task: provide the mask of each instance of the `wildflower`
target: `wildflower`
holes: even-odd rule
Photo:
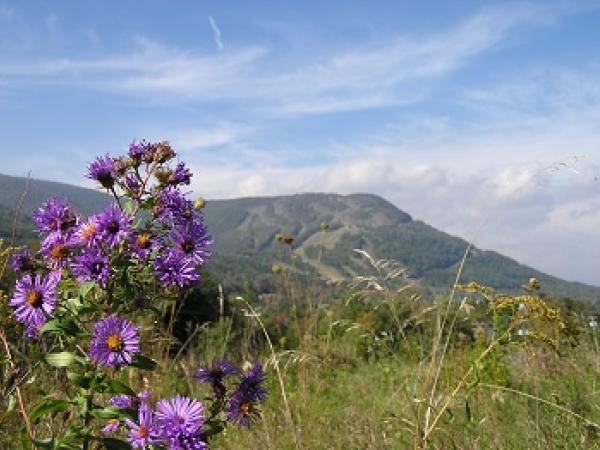
[[[73,265],[72,263],[73,274],[79,279],[83,281],[96,281],[100,286],[105,287],[111,273],[111,269],[108,257],[100,252],[99,250],[90,250],[83,253],[75,258]]]
[[[129,428],[128,439],[133,448],[147,448],[147,446],[159,443],[159,431],[155,424],[154,414],[148,405],[142,404],[138,411],[138,424],[129,419],[124,420]]]
[[[13,271],[18,273],[21,272],[30,272],[34,270],[36,266],[35,260],[33,258],[30,250],[26,248],[17,252],[12,256],[10,266]]]
[[[120,425],[120,420],[115,418],[116,419],[109,419],[106,424],[102,429],[101,431],[104,435],[111,434],[115,432],[119,429]]]
[[[72,235],[52,234],[47,236],[42,243],[39,253],[41,255],[46,259],[50,267],[57,269],[66,267],[71,257],[73,249],[75,248],[78,243],[77,239]]]
[[[223,380],[227,377],[238,373],[238,368],[232,363],[226,360],[215,361],[211,366],[203,366],[199,368],[194,377],[197,381],[211,385],[216,396],[219,397],[224,397],[226,390],[225,386],[223,384]]]
[[[128,155],[134,163],[134,165],[139,166],[139,164],[147,159],[148,155],[151,157],[150,160],[151,162],[152,158],[153,145],[143,140],[139,142],[133,141],[129,147]]]
[[[158,204],[157,215],[160,219],[184,221],[193,217],[193,205],[191,201],[187,200],[183,194],[178,189],[171,187],[162,191],[158,199]]]
[[[213,238],[208,234],[204,225],[200,222],[195,221],[191,221],[178,227],[172,234],[172,240],[191,261],[195,264],[204,264],[211,254],[208,248],[213,244]]]
[[[176,153],[167,141],[163,141],[154,145],[154,160],[159,163],[164,163],[172,159],[176,156]]]
[[[115,182],[114,173],[116,168],[115,165],[115,160],[107,154],[103,157],[99,157],[88,166],[88,172],[87,177],[97,181],[106,189],[112,189]]]
[[[165,254],[161,254],[157,255],[154,264],[154,274],[165,286],[178,286],[182,288],[187,287],[198,282],[199,276],[191,260],[181,251],[171,249]]]
[[[85,220],[77,229],[73,235],[78,239],[80,245],[89,246],[97,245],[100,241],[100,236],[98,231],[99,225],[97,216],[94,215]]]
[[[184,163],[180,161],[177,165],[175,170],[171,172],[170,177],[169,175],[168,183],[172,185],[177,185],[182,184],[189,185],[191,181],[192,174],[188,168],[186,168]]]
[[[243,427],[247,427],[254,420],[260,418],[260,411],[258,408],[258,404],[266,399],[267,395],[267,391],[264,387],[265,375],[260,364],[255,364],[247,373],[243,375],[238,386],[229,399],[229,403],[226,416],[229,421]]]
[[[163,435],[171,440],[176,440],[180,437],[190,437],[199,435],[205,421],[204,410],[204,406],[199,402],[190,398],[177,395],[173,398],[160,400],[156,405],[156,415],[157,421],[161,428]]]
[[[158,244],[150,232],[136,232],[131,234],[129,238],[130,248],[133,255],[137,258],[144,261],[147,260],[152,251],[158,247]]]
[[[127,238],[131,230],[130,221],[131,223],[131,218],[121,211],[118,207],[112,204],[101,213],[97,215],[98,228],[98,232],[102,239],[111,249],[117,246],[123,239]]]
[[[89,352],[91,359],[103,366],[119,366],[125,364],[131,364],[133,355],[139,353],[139,347],[140,341],[138,328],[126,320],[113,315],[96,323],[94,329]]]
[[[200,367],[194,376],[194,378],[201,383],[205,383],[211,385],[216,396],[219,397],[224,397],[227,390],[223,382],[224,379],[239,372],[238,368],[232,362],[222,359],[222,360],[214,362],[211,367],[205,366]]]
[[[122,409],[128,409],[136,407],[138,402],[136,397],[134,396],[123,394],[113,396],[113,397],[109,399],[108,404],[117,408]]]
[[[34,277],[30,274],[24,275],[21,279],[16,282],[15,290],[12,298],[9,304],[16,308],[14,314],[17,321],[26,325],[30,334],[35,335],[37,330],[46,322],[47,317],[51,316],[57,304],[57,300],[56,289],[61,276],[58,273],[54,272],[45,277],[39,274]]]
[[[40,233],[56,233],[66,232],[77,224],[78,219],[68,203],[65,199],[53,198],[44,202],[39,209],[33,213],[33,218]]]
[[[132,194],[137,195],[140,193],[141,185],[138,179],[133,175],[127,175],[125,179],[125,185],[126,187]]]

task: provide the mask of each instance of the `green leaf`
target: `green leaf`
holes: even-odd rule
[[[132,396],[135,396],[136,394],[129,386],[117,380],[110,380],[107,384],[106,390],[103,392],[114,394],[124,394]]]
[[[32,438],[31,441],[35,446],[36,448],[49,449],[54,449],[55,447],[55,439],[53,438],[39,439]]]
[[[30,412],[29,419],[33,424],[37,423],[40,418],[44,416],[58,412],[64,412],[69,408],[70,404],[67,400],[51,399],[45,399],[39,404]]]
[[[82,284],[79,289],[79,293],[81,297],[85,298],[92,290],[96,285],[96,282],[92,281],[90,281]]]
[[[93,416],[103,419],[112,419],[119,418],[123,415],[120,409],[113,406],[107,406],[109,407],[99,408],[93,409],[91,412]]]
[[[51,366],[58,367],[67,367],[75,363],[79,363],[80,364],[84,363],[84,359],[71,352],[60,352],[58,353],[51,353],[46,356],[46,360]]]
[[[68,379],[74,384],[87,390],[90,386],[91,377],[88,375],[84,375],[74,372],[68,371],[67,374]]]
[[[131,366],[132,365],[133,366],[141,369],[152,370],[156,367],[157,363],[157,362],[149,358],[142,356],[138,354],[139,355],[134,355]]]
[[[124,441],[114,438],[103,438],[101,440],[104,446],[107,450],[131,450],[131,446],[128,442]]]
[[[60,319],[53,319],[47,322],[42,328],[39,333],[43,334],[49,332],[58,332],[65,335],[70,336],[74,336],[80,331],[78,326],[73,320],[66,318],[62,318]]]

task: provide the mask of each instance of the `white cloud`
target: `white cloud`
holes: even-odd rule
[[[224,46],[221,35],[221,31],[218,26],[214,18],[210,15],[208,17],[209,23],[213,32],[213,39],[215,43],[215,44],[219,50],[224,50]]]
[[[161,45],[146,38],[137,38],[137,48],[127,53],[96,59],[61,58],[37,62],[5,63],[0,68],[0,77],[19,83],[33,81],[78,84],[89,87],[171,102],[230,101],[248,101],[251,108],[274,113],[306,114],[367,109],[392,104],[411,103],[420,98],[427,89],[423,83],[455,72],[479,55],[504,42],[520,27],[546,25],[557,12],[550,7],[540,8],[529,5],[514,5],[509,8],[489,8],[444,31],[426,36],[404,36],[334,52],[324,49],[318,54],[306,56],[304,61],[288,61],[285,54],[277,54],[260,47],[242,47],[215,55]],[[209,15],[217,46],[222,47],[219,28]]]

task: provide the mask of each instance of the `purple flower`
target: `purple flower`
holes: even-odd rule
[[[133,255],[140,260],[144,261],[147,260],[153,250],[155,250],[158,246],[157,242],[150,233],[146,232],[135,232],[129,236],[130,249]]]
[[[182,288],[195,284],[199,281],[199,276],[191,260],[185,256],[183,252],[171,249],[165,254],[157,254],[154,264],[154,276],[166,286],[178,286]]]
[[[74,236],[61,234],[52,233],[43,240],[39,253],[47,260],[49,266],[55,269],[61,269],[66,267],[71,257],[72,251],[78,244],[78,240]]]
[[[229,421],[243,427],[247,427],[254,420],[260,418],[260,411],[258,408],[258,404],[266,399],[267,395],[267,391],[264,387],[265,375],[260,364],[255,364],[247,373],[243,375],[238,386],[229,399],[229,403],[226,416]]]
[[[213,243],[213,239],[208,233],[205,226],[200,221],[190,221],[178,227],[173,233],[172,238],[173,242],[177,245],[186,256],[191,259],[194,264],[199,265],[206,263],[211,254],[209,248]]]
[[[151,395],[150,391],[144,390],[136,396],[132,396],[124,394],[117,395],[110,398],[108,402],[112,406],[114,406],[120,409],[126,409],[137,408],[141,404],[147,403]]]
[[[198,401],[179,395],[167,400],[160,400],[156,405],[156,415],[157,421],[161,428],[163,435],[171,440],[180,437],[185,436],[189,437],[196,436],[200,433],[205,420],[204,411],[204,406]]]
[[[74,234],[78,241],[80,245],[88,246],[89,247],[97,245],[100,242],[99,225],[97,217],[95,215],[90,217],[80,224]]]
[[[138,165],[143,161],[152,162],[152,153],[154,149],[154,145],[143,140],[138,142],[134,141],[130,144],[128,154],[131,159]],[[150,159],[150,161],[146,160]]]
[[[117,408],[122,409],[128,409],[133,408],[137,406],[137,399],[136,397],[124,394],[113,396],[113,397],[109,399],[108,404]]]
[[[33,259],[31,251],[26,248],[17,252],[12,256],[10,266],[12,270],[18,273],[21,272],[31,272],[35,269],[36,265],[35,260]]]
[[[104,157],[100,156],[96,160],[89,164],[87,177],[94,180],[98,181],[104,188],[109,189],[113,188],[115,180],[114,176],[115,168],[115,160],[107,154]]]
[[[14,314],[17,321],[26,325],[30,333],[36,334],[46,321],[47,317],[51,316],[57,304],[56,288],[60,280],[60,274],[54,272],[43,278],[39,273],[33,277],[29,273],[16,282],[15,290],[9,304],[16,308]]]
[[[189,185],[191,181],[192,174],[188,168],[186,168],[184,163],[181,162],[177,164],[176,168],[169,177],[168,183],[172,185],[177,185],[182,184]]]
[[[171,221],[175,220],[179,221],[192,219],[194,210],[192,202],[186,199],[184,195],[176,188],[171,187],[162,191],[158,200],[158,213],[160,219]]]
[[[124,420],[129,428],[128,439],[133,448],[145,448],[149,445],[160,443],[159,436],[159,429],[156,427],[154,414],[148,405],[142,404],[138,411],[138,424],[129,419]]]
[[[96,323],[94,329],[89,352],[91,359],[103,366],[119,366],[125,364],[131,364],[132,360],[132,356],[140,352],[140,341],[138,328],[126,320],[113,315]]]
[[[125,185],[128,190],[132,193],[137,195],[138,194],[140,189],[141,189],[141,184],[137,178],[133,175],[127,175],[125,179]]]
[[[97,215],[98,228],[98,232],[102,239],[111,249],[117,246],[122,240],[127,238],[131,230],[131,217],[122,212],[118,207],[112,204],[101,213]]]
[[[102,429],[101,431],[104,435],[111,434],[115,432],[119,429],[120,425],[120,420],[115,418],[116,419],[109,419],[106,424]]]
[[[226,388],[223,383],[223,380],[227,377],[235,374],[239,372],[238,368],[232,362],[225,360],[220,360],[215,362],[210,366],[201,366],[197,371],[194,377],[197,381],[211,385],[216,396],[221,398],[225,396],[226,392]]]
[[[204,439],[202,435],[179,435],[166,440],[170,450],[204,450],[208,449],[208,446]]]
[[[45,201],[39,209],[33,213],[33,218],[40,233],[59,233],[67,231],[77,225],[77,217],[65,199],[54,198]]]
[[[99,250],[89,250],[76,257],[74,262],[72,265],[73,274],[80,280],[85,281],[96,281],[100,286],[105,287],[111,273],[111,269],[108,257],[100,252]]]

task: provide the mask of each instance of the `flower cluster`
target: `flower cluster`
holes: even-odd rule
[[[129,444],[134,448],[146,448],[150,445],[162,448],[166,447],[173,450],[199,450],[207,448],[203,428],[206,418],[203,404],[193,399],[179,395],[172,398],[159,400],[154,406],[150,403],[150,394],[146,391],[137,397],[119,396],[111,399],[109,403],[121,409],[129,409],[133,407],[137,410],[137,422],[128,418],[122,422],[117,419],[110,419],[101,431],[105,434],[110,434],[118,431],[122,424],[126,427]]]
[[[177,155],[167,142],[153,144],[143,141],[132,143],[126,156],[116,158],[106,155],[99,157],[89,165],[87,175],[113,194],[116,200],[102,211],[87,218],[78,216],[65,199],[54,198],[47,201],[35,212],[33,217],[41,238],[40,250],[36,256],[27,248],[13,255],[11,268],[23,277],[18,280],[11,305],[15,307],[15,319],[24,324],[28,334],[34,335],[52,315],[57,303],[56,288],[59,281],[70,277],[79,282],[94,282],[108,291],[114,291],[119,269],[130,267],[132,272],[142,273],[149,268],[151,274],[162,287],[180,289],[190,288],[199,282],[198,267],[206,264],[211,255],[210,248],[213,242],[204,224],[201,210],[180,190],[181,186],[190,184],[192,175],[181,161],[171,169],[168,164]],[[118,365],[128,361],[127,353],[122,354],[125,358],[104,358],[100,356],[106,343],[99,346],[96,341],[91,348],[92,357],[102,364]]]
[[[211,386],[214,398],[207,409],[203,403],[188,397],[177,396],[152,402],[150,392],[144,391],[138,395],[116,375],[128,369],[152,370],[157,363],[142,355],[143,339],[139,322],[139,310],[147,309],[148,314],[160,314],[159,302],[166,299],[176,301],[187,289],[200,282],[199,268],[209,262],[213,241],[204,224],[202,209],[205,203],[203,199],[192,202],[181,188],[191,183],[192,174],[183,162],[174,162],[176,153],[167,142],[132,142],[126,155],[120,157],[100,156],[89,165],[87,177],[97,182],[115,199],[101,211],[86,217],[76,213],[66,199],[52,198],[43,203],[33,216],[40,238],[39,250],[21,249],[13,255],[10,266],[18,276],[10,302],[15,320],[23,325],[26,337],[35,338],[43,349],[52,348],[53,353],[43,356],[49,365],[70,370],[66,378],[79,390],[64,390],[66,404],[80,406],[77,428],[86,432],[66,434],[60,442],[70,448],[88,448],[91,440],[106,440],[107,447],[117,438],[99,437],[123,430],[132,448],[206,449],[211,436],[222,429],[226,422],[246,427],[260,415],[258,407],[267,397],[262,368],[258,363],[245,372],[224,359],[198,369],[194,379]],[[62,403],[58,402],[38,411],[39,417],[59,410]],[[105,406],[97,405],[93,396],[114,394]],[[105,419],[100,435],[91,425],[96,417]]]

